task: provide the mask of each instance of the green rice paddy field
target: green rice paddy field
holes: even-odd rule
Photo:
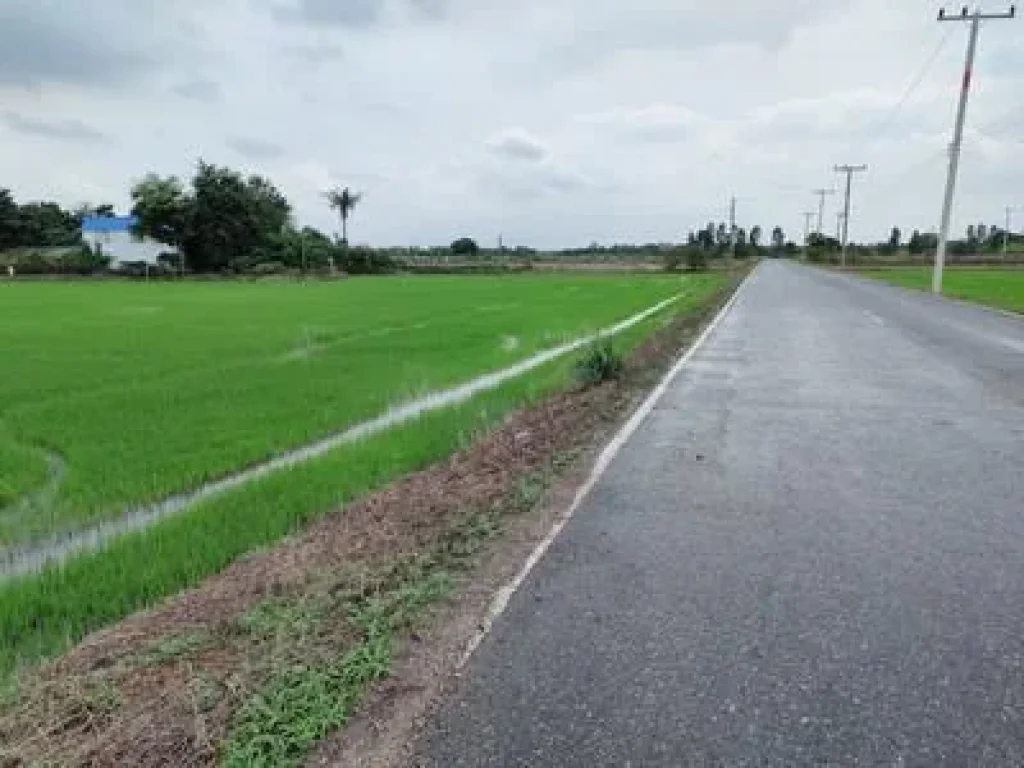
[[[0,489],[0,552],[39,536],[120,516],[128,506],[161,499],[371,417],[415,395],[510,365],[541,349],[615,323],[679,293],[681,301],[617,337],[620,349],[627,349],[674,313],[708,304],[724,287],[726,276],[711,274],[692,276],[556,276],[356,279],[340,283],[20,283],[0,285]],[[255,547],[269,544],[364,492],[443,457],[517,408],[567,385],[574,356],[568,355],[474,398],[202,502],[177,515],[37,573],[0,578],[0,679],[25,663],[61,652],[88,632],[199,581]]]
[[[510,364],[538,350],[624,318],[680,291],[680,278],[506,278],[367,279],[336,283],[88,284],[15,284],[0,287],[0,548],[26,538],[120,514],[127,506],[160,499],[375,415],[401,400]],[[63,475],[45,509],[13,514],[14,501],[43,487],[58,461]]]
[[[1017,312],[1024,313],[1024,269],[1013,269],[978,267],[964,268],[948,268],[944,274],[944,293],[948,296]],[[931,290],[932,268],[924,267],[865,270],[863,274],[905,287]]]

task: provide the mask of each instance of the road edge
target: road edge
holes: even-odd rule
[[[729,299],[626,422],[611,438],[601,451],[582,485],[578,487],[572,502],[566,510],[556,518],[550,530],[537,545],[513,579],[497,591],[480,623],[480,627],[467,644],[455,667],[456,675],[464,669],[480,646],[490,634],[496,622],[506,610],[512,598],[522,586],[584,502],[622,449],[647,418],[675,380],[732,309],[754,276],[762,266],[759,262],[745,277]]]

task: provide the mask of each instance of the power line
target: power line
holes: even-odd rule
[[[984,14],[979,10],[969,15],[966,6],[959,17],[946,16],[944,9],[939,12],[939,21],[970,21],[971,25],[965,67],[951,148],[938,243],[933,274],[932,289],[934,293],[941,294],[944,266],[962,144],[966,112],[981,21],[1011,19],[1015,17],[1015,6],[1011,5],[1008,13],[994,14]]]
[[[880,134],[891,125],[911,96],[914,94],[934,65],[949,39],[953,30],[949,29],[941,38],[938,44],[903,93],[895,105],[877,126],[876,132]],[[867,146],[871,146],[870,142]]]

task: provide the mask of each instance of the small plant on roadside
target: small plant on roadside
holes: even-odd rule
[[[162,638],[151,646],[145,654],[145,663],[156,665],[173,659],[192,655],[206,647],[210,641],[209,635],[197,631],[197,633],[172,634]]]
[[[623,360],[621,355],[617,352],[609,339],[599,339],[591,344],[583,356],[575,363],[574,372],[577,382],[583,386],[592,386],[619,376],[623,368]]]

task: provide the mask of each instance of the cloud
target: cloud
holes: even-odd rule
[[[102,29],[105,22],[115,23],[112,15],[102,7],[86,10],[46,0],[6,0],[0,7],[0,85],[35,87],[45,83],[110,84],[122,83],[153,67],[156,59],[142,53],[127,40]]]
[[[181,97],[195,101],[211,104],[221,101],[223,97],[222,91],[218,83],[213,80],[204,78],[196,78],[179,83],[171,88],[172,92]]]
[[[278,144],[257,138],[247,137],[232,137],[226,140],[226,145],[248,160],[258,161],[277,160],[286,154],[285,148]]]
[[[387,18],[407,18],[423,20],[440,20],[445,16],[449,6],[448,0],[286,0],[272,6],[273,15],[280,20],[315,25],[332,25],[357,29],[366,29],[379,24]]]
[[[747,0],[710,5],[690,0],[299,0],[0,0],[0,168],[19,199],[104,199],[127,208],[131,183],[148,171],[189,177],[197,157],[266,171],[294,204],[296,220],[332,232],[337,226],[321,191],[339,181],[367,193],[355,221],[360,242],[415,244],[449,242],[457,234],[505,233],[507,242],[552,246],[611,240],[657,241],[685,237],[686,229],[724,218],[730,196],[738,196],[740,224],[802,232],[801,212],[817,205],[808,190],[833,185],[835,163],[869,163],[870,170],[856,179],[853,235],[884,238],[895,223],[906,231],[935,227],[963,54],[963,30],[955,31],[898,111],[892,110],[947,31],[925,5],[884,0]],[[1024,170],[1019,127],[1024,110],[1018,29],[995,23],[983,31],[953,226],[990,219],[1008,204]]]
[[[2,121],[13,131],[23,135],[61,141],[66,141],[84,143],[101,143],[109,140],[106,135],[92,127],[78,120],[72,119],[48,120],[32,118],[13,112],[6,112]]]
[[[639,141],[675,141],[687,138],[693,134],[694,130],[707,125],[710,121],[693,110],[683,105],[656,103],[644,107],[632,108],[618,108],[607,111],[580,115],[575,118],[578,123],[597,129],[607,129],[619,136]]]
[[[548,150],[539,139],[520,129],[509,129],[492,136],[487,143],[488,148],[496,155],[518,161],[541,161],[548,155]]]

